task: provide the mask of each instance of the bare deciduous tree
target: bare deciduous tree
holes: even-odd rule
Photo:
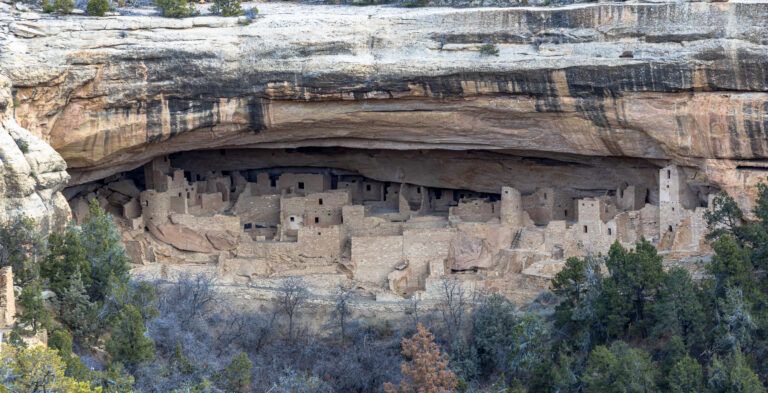
[[[351,298],[354,294],[354,291],[351,286],[341,283],[338,287],[335,296],[335,306],[332,317],[339,325],[341,336],[341,343],[344,344],[346,338],[347,322],[351,312],[349,305]]]
[[[473,297],[472,291],[467,291],[459,280],[446,277],[441,284],[441,301],[438,305],[441,318],[444,325],[449,343],[453,343],[456,336],[463,328],[467,309]]]
[[[288,336],[289,340],[293,341],[294,317],[299,309],[307,299],[308,293],[306,285],[302,279],[298,277],[289,277],[284,279],[279,289],[280,294],[277,300],[278,302],[278,306],[288,319]]]

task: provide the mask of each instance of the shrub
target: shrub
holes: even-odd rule
[[[214,4],[210,7],[210,11],[214,14],[226,17],[243,15],[244,11],[242,9],[240,0],[214,0]]]
[[[185,0],[159,0],[155,3],[160,10],[162,16],[172,18],[183,18],[198,15],[199,13],[194,7]]]
[[[429,0],[411,0],[404,3],[403,2],[403,6],[407,8],[426,7],[429,5]]]
[[[43,11],[47,13],[54,13],[71,14],[75,7],[74,1],[70,0],[53,0],[53,3],[49,3],[48,0],[43,0],[42,5]]]
[[[494,45],[490,43],[486,43],[478,48],[481,54],[481,55],[488,56],[498,56],[499,52],[498,48]]]
[[[29,144],[27,141],[20,138],[15,140],[15,141],[21,152],[26,154],[27,153],[29,152]]]
[[[253,7],[246,9],[244,12],[245,17],[250,21],[250,20],[255,19],[259,11],[257,7]]]
[[[87,14],[94,16],[104,16],[106,12],[110,10],[110,5],[108,0],[89,0],[87,4]]]

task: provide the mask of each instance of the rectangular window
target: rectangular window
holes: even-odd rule
[[[315,223],[319,223],[319,217],[315,217],[314,221]]]
[[[300,189],[304,189],[304,182],[298,182],[298,188]]]
[[[248,223],[244,224],[244,230],[247,230],[252,229],[252,223]]]
[[[609,236],[612,235],[612,229],[610,228],[608,228],[608,234]]]
[[[584,233],[588,233],[588,226],[584,225],[586,226],[583,226],[583,231]]]
[[[321,197],[318,201],[319,205],[323,205],[323,200]]]
[[[369,184],[367,185],[366,186],[366,191],[371,191],[371,185]]]
[[[294,222],[295,221],[295,217],[291,216],[290,218],[290,222]]]

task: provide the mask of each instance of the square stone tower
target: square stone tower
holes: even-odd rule
[[[681,221],[686,215],[686,210],[692,210],[696,208],[698,204],[698,199],[686,182],[686,177],[683,171],[678,167],[674,165],[670,165],[661,169],[659,173],[660,224],[660,239],[667,232],[672,232],[676,231]]]

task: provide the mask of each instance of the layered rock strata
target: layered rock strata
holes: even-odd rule
[[[11,96],[11,85],[7,78],[0,76],[0,222],[27,216],[34,219],[43,232],[64,226],[71,216],[68,203],[60,192],[69,180],[65,161],[46,143],[17,124],[13,116],[15,102]]]
[[[660,167],[672,162],[692,172],[692,184],[729,190],[746,209],[755,184],[766,171],[768,113],[768,2],[733,1],[726,3],[607,3],[548,8],[407,9],[380,7],[331,7],[259,3],[260,16],[245,27],[232,18],[204,17],[176,20],[153,17],[61,18],[27,13],[0,17],[5,36],[0,43],[0,65],[15,85],[16,119],[24,127],[51,144],[68,162],[74,185],[137,167],[161,154],[209,148],[286,148],[329,146],[368,149],[502,150],[519,152],[522,157],[579,156],[581,161],[606,157],[593,176],[636,158]],[[466,177],[460,187],[487,191],[487,185]],[[485,44],[496,46],[499,56],[485,55],[478,49]],[[456,186],[436,180],[434,186]]]

